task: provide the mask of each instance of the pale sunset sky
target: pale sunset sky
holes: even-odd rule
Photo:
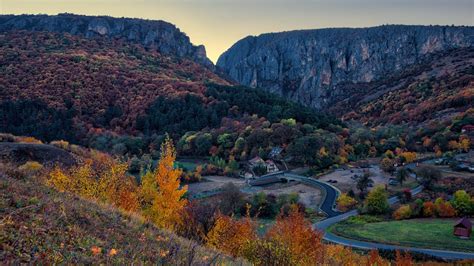
[[[28,0],[0,0],[0,14],[55,14],[64,12],[88,15],[106,15],[116,17],[126,17],[164,20],[174,24],[189,36],[193,44],[205,44],[209,59],[215,62],[220,55],[239,39],[249,35],[257,35],[262,33],[283,31],[299,29],[309,29],[333,27],[360,27],[375,26],[383,24],[462,25],[474,26],[474,0],[318,0],[181,0]]]

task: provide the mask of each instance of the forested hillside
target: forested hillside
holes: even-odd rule
[[[458,149],[447,145],[449,141],[462,142],[461,128],[472,120],[472,111],[467,110],[468,105],[464,104],[458,113],[448,121],[453,127],[433,124],[415,134],[407,127],[369,129],[352,122],[345,124],[327,114],[304,107],[263,91],[232,85],[204,67],[188,60],[165,56],[137,45],[105,38],[88,39],[61,33],[11,31],[0,36],[0,58],[1,68],[0,87],[3,92],[0,96],[0,131],[22,135],[33,136],[45,141],[61,139],[121,155],[157,154],[165,133],[169,133],[175,140],[179,140],[178,147],[181,155],[216,156],[226,159],[246,160],[256,155],[265,155],[273,147],[283,147],[296,163],[309,164],[324,168],[333,164],[380,154],[396,148],[423,151]],[[452,85],[462,84],[469,86],[469,79],[464,78]],[[462,93],[470,93],[469,89],[459,89],[461,100],[466,101]],[[427,138],[431,138],[438,134],[429,144],[421,145]],[[363,116],[355,116],[358,120],[365,121]]]
[[[189,131],[198,131],[205,128],[221,127],[222,118],[239,119],[245,116],[256,115],[271,122],[278,122],[282,119],[295,118],[298,122],[311,124],[316,127],[326,127],[340,122],[322,113],[318,114],[309,109],[264,92],[243,87],[232,86],[226,81],[204,67],[189,60],[165,56],[136,44],[101,37],[90,39],[62,33],[11,31],[0,36],[1,66],[0,88],[4,92],[0,96],[0,131],[36,137],[45,141],[61,139],[120,153],[141,153],[157,147],[166,131],[176,139]]]
[[[1,97],[3,114],[2,127],[14,133],[28,134],[49,140],[60,138],[80,140],[96,130],[104,130],[109,129],[117,133],[133,134],[137,132],[135,126],[137,118],[145,113],[148,106],[160,96],[170,99],[178,99],[188,95],[194,95],[202,105],[212,105],[213,101],[204,96],[205,82],[228,83],[205,68],[191,61],[163,56],[155,51],[148,51],[141,46],[104,38],[88,39],[66,34],[37,32],[9,32],[2,35],[0,39],[2,77],[0,83],[2,91]],[[56,130],[42,131],[46,122]],[[18,119],[14,121],[9,120],[14,114]]]

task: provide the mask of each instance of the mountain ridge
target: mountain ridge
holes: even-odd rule
[[[173,24],[162,20],[149,20],[134,18],[118,18],[107,16],[89,16],[66,13],[61,13],[57,15],[0,15],[0,32],[5,32],[11,30],[25,30],[58,32],[69,33],[73,35],[80,35],[89,38],[101,36],[124,39],[130,42],[140,44],[147,48],[156,50],[165,55],[175,56],[181,58],[188,58],[209,68],[214,70],[214,65],[207,57],[204,45],[196,45],[192,44],[188,36]]]

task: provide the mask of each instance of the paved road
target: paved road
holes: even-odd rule
[[[339,193],[338,189],[327,183],[307,177],[294,174],[290,172],[280,172],[278,173],[270,174],[259,178],[259,183],[255,182],[254,185],[271,184],[269,183],[281,182],[281,178],[288,180],[296,180],[306,184],[320,188],[324,191],[326,195],[319,209],[327,214],[328,218],[313,224],[313,227],[324,232],[324,240],[338,244],[355,248],[364,249],[404,250],[405,251],[422,253],[446,259],[474,259],[474,254],[472,253],[461,252],[440,250],[417,248],[362,241],[344,238],[333,234],[327,231],[328,227],[334,224],[349,218],[349,217],[358,215],[358,210],[353,210],[348,212],[342,213],[336,210],[334,206]],[[411,190],[412,195],[415,195],[419,193],[424,189],[421,185]],[[390,205],[396,204],[399,200],[398,197],[392,197],[388,200]],[[408,167],[412,168],[415,166],[410,164]]]
[[[298,180],[302,183],[320,188],[321,190],[325,192],[325,197],[319,208],[322,211],[327,214],[328,217],[332,217],[341,215],[342,213],[335,208],[336,201],[340,193],[336,188],[324,182],[315,179],[297,175],[290,173],[285,173],[283,176],[291,178]]]

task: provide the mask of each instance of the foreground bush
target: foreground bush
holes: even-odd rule
[[[412,211],[410,205],[401,205],[393,214],[393,218],[397,220],[408,219],[411,217],[412,213]]]
[[[370,191],[365,202],[365,206],[369,214],[383,214],[387,212],[389,210],[388,195],[384,188],[380,186],[376,187]]]
[[[344,193],[340,195],[337,200],[337,208],[342,211],[344,212],[350,210],[348,209],[352,209],[357,203],[357,201],[353,198],[347,195],[347,193]]]

